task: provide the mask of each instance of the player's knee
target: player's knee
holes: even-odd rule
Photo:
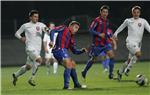
[[[141,56],[141,52],[138,52],[135,54],[137,58],[140,58]]]
[[[65,59],[63,62],[64,67],[68,68],[72,68],[72,63],[70,59]]]
[[[72,68],[75,68],[76,66],[76,65],[75,61],[72,61]]]
[[[26,69],[29,70],[31,69],[31,65],[27,64],[26,65]]]
[[[41,65],[42,61],[42,58],[38,58],[37,60],[36,58],[36,62],[40,63]]]
[[[111,51],[106,54],[110,57],[108,58],[114,58],[115,55],[114,55],[113,51]]]

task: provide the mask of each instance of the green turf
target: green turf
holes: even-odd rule
[[[92,68],[90,70],[87,76],[87,80],[86,83],[88,87],[87,88],[87,89],[66,90],[62,90],[63,84],[63,67],[59,66],[59,69],[57,75],[53,75],[52,72],[49,77],[46,73],[46,69],[44,66],[40,67],[36,78],[37,86],[35,87],[30,86],[27,82],[28,79],[31,74],[31,72],[28,72],[19,78],[19,79],[16,86],[14,87],[12,84],[12,78],[11,76],[12,72],[13,72],[19,69],[19,67],[8,67],[2,68],[1,72],[2,78],[2,88],[1,86],[2,91],[2,95],[150,95],[150,87],[138,87],[136,83],[135,82],[131,82],[131,80],[134,80],[136,75],[140,73],[145,75],[150,78],[150,62],[141,62],[143,63],[138,63],[134,65],[130,74],[129,77],[123,77],[123,81],[121,82],[119,82],[115,80],[109,80],[107,74],[102,72],[102,68],[101,64],[94,64]],[[80,73],[85,65],[86,64],[82,64],[77,66],[77,70],[80,82],[83,83],[82,80],[81,75]],[[117,68],[122,64],[116,64],[115,67],[115,71],[113,72],[116,72]],[[70,87],[73,87],[73,84],[71,79],[71,83]]]

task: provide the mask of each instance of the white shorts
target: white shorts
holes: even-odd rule
[[[26,64],[31,64],[35,63],[36,59],[41,58],[40,53],[40,51],[38,50],[26,50],[27,56],[27,60]]]
[[[127,42],[126,45],[127,49],[128,49],[130,54],[133,55],[135,55],[136,52],[141,51],[141,44],[139,43],[131,42]]]
[[[48,52],[45,52],[45,58],[47,59],[54,58],[52,51],[53,50],[48,50]]]

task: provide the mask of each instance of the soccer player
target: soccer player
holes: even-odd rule
[[[18,77],[24,74],[24,73],[32,68],[32,76],[29,78],[28,83],[33,86],[35,86],[36,85],[34,79],[36,73],[38,69],[38,66],[42,63],[42,59],[40,55],[42,40],[42,31],[45,31],[46,27],[46,25],[40,22],[38,22],[39,16],[39,12],[36,10],[31,10],[29,14],[29,16],[30,22],[28,22],[22,25],[19,29],[15,34],[15,35],[18,39],[24,43],[25,43],[26,47],[27,60],[25,65],[24,65],[16,72],[15,72],[12,74],[13,78],[13,84],[15,87]],[[24,31],[25,33],[25,37],[21,36],[21,35]]]
[[[49,29],[49,32],[47,32],[44,34],[43,42],[45,54],[45,62],[47,69],[47,73],[49,76],[50,72],[50,64],[53,64],[53,73],[56,74],[57,73],[58,63],[56,59],[54,57],[52,52],[52,48],[49,47],[50,39],[49,33],[51,30],[55,28],[55,24],[52,22],[51,21],[48,25]],[[56,38],[58,33],[55,33],[54,36],[54,43],[55,45]]]
[[[69,51],[68,52],[69,48],[74,54],[79,54],[83,53],[87,51],[85,48],[80,49],[76,49],[76,44],[74,38],[74,34],[79,30],[80,26],[79,22],[75,21],[71,21],[73,22],[70,22],[69,26],[62,25],[57,27],[53,30],[50,33],[50,40],[51,38],[50,46],[52,47],[54,43],[54,33],[56,33],[57,31],[58,35],[56,41],[56,43],[53,49],[52,50],[54,56],[57,60],[57,61],[63,65],[65,69],[64,72],[64,85],[63,89],[70,89],[69,87],[70,75],[73,80],[74,84],[74,88],[81,88],[81,86],[78,80],[76,71],[75,67],[76,65],[74,60],[70,57],[68,53]]]
[[[96,59],[96,57],[97,57],[103,52],[105,52],[109,57],[110,58],[109,63],[109,79],[113,79],[113,75],[114,61],[114,53],[112,48],[112,44],[115,48],[116,47],[116,43],[114,39],[112,38],[112,34],[109,30],[109,21],[107,17],[108,15],[109,7],[107,5],[103,5],[100,9],[100,16],[97,17],[92,23],[90,27],[90,29],[89,29],[93,36],[93,41],[91,50],[89,52],[90,59],[87,62],[86,66],[82,72],[81,73],[83,78],[85,79],[86,77],[87,72],[91,67]]]
[[[126,27],[128,27],[128,35],[126,41],[126,46],[129,51],[129,54],[128,59],[120,68],[117,73],[118,73],[118,80],[120,81],[122,77],[123,72],[124,73],[128,76],[128,74],[131,68],[133,63],[136,63],[137,59],[139,59],[141,55],[141,43],[144,31],[144,27],[150,34],[150,26],[146,20],[142,18],[140,18],[141,11],[141,7],[139,6],[134,6],[132,9],[132,16],[134,17],[130,18],[127,18],[116,31],[114,34],[114,37],[117,41],[117,35]]]

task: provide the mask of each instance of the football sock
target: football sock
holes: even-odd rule
[[[113,74],[114,64],[115,60],[114,62],[114,58],[110,58],[109,63],[109,74],[112,75]]]
[[[79,84],[76,71],[75,68],[72,68],[71,71],[71,76],[74,83],[74,86],[78,86]]]
[[[19,69],[21,70],[18,70],[15,74],[16,77],[18,77],[25,73],[27,71],[26,66],[26,65],[23,66]]]
[[[53,65],[53,73],[56,74],[57,72],[58,67],[58,63],[56,62],[54,62]]]
[[[87,71],[90,69],[93,64],[93,60],[92,59],[93,58],[89,59],[84,70],[83,71],[86,76]]]
[[[69,83],[70,79],[71,69],[69,68],[65,68],[64,73],[64,88],[68,88],[69,87]]]

